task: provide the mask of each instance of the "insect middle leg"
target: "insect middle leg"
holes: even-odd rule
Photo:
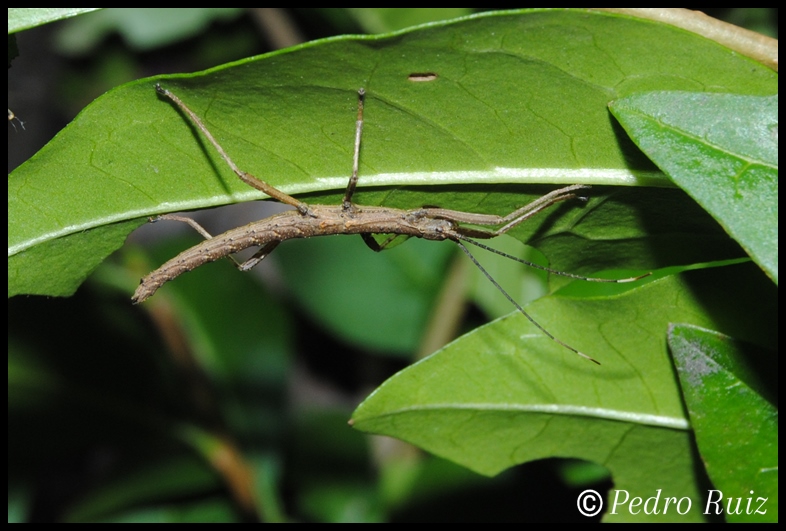
[[[358,91],[358,107],[354,148],[353,163],[353,168],[351,176],[348,183],[342,203],[342,209],[345,211],[350,211],[354,208],[351,201],[353,195],[358,181],[359,161],[359,157],[362,133],[365,89],[361,88]]]
[[[259,263],[279,245],[280,241],[272,241],[262,246],[253,256],[241,263],[236,260],[233,256],[229,255],[226,257],[241,271],[248,271]],[[212,235],[193,219],[187,217],[170,214],[164,214],[150,220],[152,222],[156,222],[160,220],[169,220],[182,222],[186,223],[197,231],[206,239],[212,239]]]
[[[352,173],[348,182],[342,204],[342,209],[344,212],[351,213],[355,210],[352,200],[358,181],[359,163],[359,159],[364,119],[363,118],[365,89],[361,87],[358,91],[358,106],[354,148]],[[381,245],[377,242],[371,234],[361,234],[362,239],[367,246],[376,252],[381,251],[387,244],[387,242]]]

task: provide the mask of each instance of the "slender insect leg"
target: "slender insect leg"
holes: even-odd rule
[[[178,106],[178,108],[188,116],[196,126],[205,136],[232,170],[242,181],[256,189],[281,202],[295,207],[301,214],[316,217],[306,204],[283,192],[250,174],[239,169],[234,162],[224,150],[210,132],[198,116],[185,105],[178,97],[168,90],[156,84],[156,91],[161,95],[166,97]]]
[[[202,235],[206,239],[211,239],[212,235],[208,232],[200,225],[194,220],[190,218],[171,214],[165,214],[157,216],[156,218],[150,218],[150,222],[156,222],[162,220],[169,220],[187,223],[189,225]]]
[[[586,185],[572,185],[554,191],[503,217],[458,212],[439,209],[427,209],[436,217],[453,221],[481,225],[492,225],[506,223],[501,228],[491,231],[466,227],[460,227],[455,231],[462,236],[484,239],[491,239],[507,232],[519,224],[554,204],[562,201],[579,197],[574,190],[588,188]]]
[[[372,234],[364,233],[360,235],[367,246],[374,251],[379,252],[385,248],[379,244],[376,240]]]
[[[572,185],[552,191],[542,197],[502,218],[501,222],[506,224],[492,233],[496,236],[503,234],[546,208],[556,203],[566,200],[579,197],[574,191],[591,188],[586,185]]]
[[[20,118],[16,116],[14,112],[9,108],[8,111],[8,120],[14,128],[16,132],[16,126],[14,122],[14,120],[18,121],[20,126],[23,130],[25,129],[24,124],[24,123]]]
[[[247,271],[254,267],[275,249],[281,242],[277,241],[272,241],[263,246],[250,258],[241,264],[237,264],[240,271]]]
[[[465,234],[481,238],[492,238],[507,231],[532,216],[555,203],[565,200],[579,197],[574,190],[590,188],[588,185],[572,185],[551,192],[505,216],[465,212],[439,208],[423,208],[419,210],[419,214],[426,218],[443,219],[461,223],[467,223],[477,225],[494,225],[507,224],[501,229],[494,231],[487,231],[466,229],[474,234]]]
[[[358,111],[356,125],[356,131],[355,138],[352,175],[349,180],[342,203],[342,210],[347,211],[352,210],[352,204],[351,200],[357,184],[359,167],[359,157],[363,124],[363,115],[365,90],[361,87],[358,91]]]
[[[385,240],[380,243],[374,236],[373,234],[367,233],[361,233],[360,235],[367,246],[372,250],[376,252],[379,252],[387,248],[391,243],[397,239],[403,236],[395,234],[390,234]]]
[[[576,191],[590,189],[591,185],[575,184],[554,190],[542,196],[530,203],[508,215],[503,217],[503,222],[511,220],[531,209],[539,209],[543,206],[549,206],[557,202],[568,199],[577,197]]]

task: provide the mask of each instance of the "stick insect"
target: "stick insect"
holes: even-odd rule
[[[429,207],[407,210],[384,207],[362,207],[352,202],[358,179],[359,157],[362,133],[365,89],[359,89],[352,172],[341,205],[308,205],[238,168],[197,115],[173,93],[157,84],[156,92],[176,105],[204,135],[236,175],[245,183],[294,209],[233,229],[214,237],[192,219],[168,214],[159,216],[150,221],[171,220],[188,223],[207,240],[177,255],[142,279],[132,298],[134,305],[150,297],[165,283],[204,264],[226,257],[231,259],[239,270],[246,271],[258,264],[282,242],[290,239],[339,234],[359,234],[370,248],[376,251],[382,250],[386,242],[379,244],[372,234],[404,235],[439,241],[448,240],[455,242],[497,289],[532,323],[549,338],[569,350],[597,364],[596,360],[560,340],[538,323],[502,288],[471,254],[463,241],[533,267],[564,276],[595,282],[632,282],[647,275],[622,279],[605,279],[585,277],[557,271],[512,256],[482,244],[474,239],[490,239],[503,234],[555,203],[580,197],[580,192],[591,187],[586,185],[576,184],[557,189],[504,216],[482,214]],[[259,247],[258,251],[242,264],[235,261],[232,254],[251,247]],[[501,226],[494,230],[484,230],[461,225]]]

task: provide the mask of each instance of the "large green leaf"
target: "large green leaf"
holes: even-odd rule
[[[676,92],[656,92],[633,95],[611,103],[610,109],[639,147],[675,182],[703,206],[777,283],[778,279],[778,96],[759,97],[738,95]]]
[[[729,522],[778,522],[778,430],[777,391],[777,358],[752,346],[712,331],[686,325],[675,325],[670,329],[669,340],[691,424],[695,432],[697,445],[715,489],[711,492],[708,507],[712,514],[725,513]]]
[[[616,490],[646,498],[662,489],[663,496],[688,497],[692,500],[692,514],[633,514],[627,509],[609,507],[608,520],[662,519],[683,521],[700,517],[704,495],[695,469],[700,466],[692,455],[689,426],[667,347],[667,329],[670,322],[680,321],[719,327],[735,335],[774,344],[771,323],[756,322],[760,305],[772,309],[778,302],[764,281],[755,288],[730,288],[726,298],[717,298],[715,291],[718,284],[729,286],[752,265],[744,265],[671,274],[618,295],[578,296],[564,289],[527,307],[536,318],[560,338],[598,358],[603,364],[597,367],[549,340],[516,313],[469,333],[437,353],[395,375],[372,394],[352,415],[355,428],[400,438],[487,475],[521,463],[546,457],[576,457],[604,464],[612,473]],[[724,445],[748,437],[749,433],[728,434]],[[714,423],[725,424],[728,420],[721,415]]]
[[[368,90],[366,122],[361,168],[361,186],[386,186],[386,194],[357,196],[362,204],[388,204],[386,195],[400,185],[439,185],[439,194],[428,192],[429,204],[503,213],[524,202],[523,196],[504,206],[487,194],[496,188],[485,188],[473,198],[461,198],[461,190],[447,185],[517,183],[666,184],[660,175],[614,128],[605,105],[611,100],[642,90],[695,90],[711,86],[713,91],[760,95],[777,93],[777,75],[703,38],[661,24],[610,14],[576,11],[537,11],[520,13],[497,13],[429,26],[392,36],[330,39],[224,66],[203,74],[137,81],[114,90],[95,101],[50,143],[9,177],[9,293],[70,294],[105,255],[122,244],[124,234],[152,214],[207,207],[263,197],[239,182],[169,102],[159,100],[151,86],[158,80],[185,100],[204,120],[241,167],[290,193],[342,189],[350,169],[356,92],[361,85]],[[412,207],[423,205],[422,195],[402,193],[393,206]],[[411,82],[410,73],[436,72],[434,82]],[[70,268],[52,268],[52,259]]]

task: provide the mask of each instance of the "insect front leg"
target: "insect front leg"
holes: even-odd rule
[[[503,217],[500,221],[504,226],[492,232],[494,238],[507,232],[514,227],[552,205],[562,201],[577,198],[587,200],[576,193],[576,191],[590,189],[589,185],[576,184],[564,187],[551,192],[515,211]]]

